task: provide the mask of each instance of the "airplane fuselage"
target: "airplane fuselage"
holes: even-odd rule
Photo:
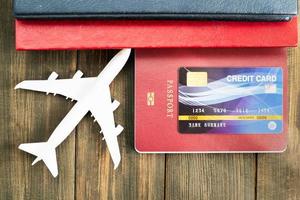
[[[65,117],[55,129],[48,140],[49,144],[55,148],[61,144],[70,134],[85,115],[87,114],[88,110],[80,104],[82,104],[82,102],[77,102],[68,113]]]
[[[79,99],[67,114],[65,117],[55,129],[48,140],[49,144],[56,148],[58,146],[67,138],[79,123],[82,119],[89,111],[90,98],[93,94],[93,93],[97,92],[101,93],[101,86],[99,78],[97,79],[96,79],[95,83],[91,88],[90,90],[85,92],[85,94],[82,99]]]

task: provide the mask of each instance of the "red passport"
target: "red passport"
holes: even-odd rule
[[[145,153],[168,152],[172,153],[181,152],[281,152],[285,150],[287,143],[288,111],[286,50],[281,48],[243,48],[209,49],[142,49],[136,50],[135,69],[135,147],[138,152]]]
[[[49,20],[16,20],[16,46],[17,50],[46,50],[69,49],[110,49],[130,47],[131,48],[167,48],[190,47],[284,47],[297,45],[297,17],[288,22],[241,22],[211,21],[153,20],[90,20]]]

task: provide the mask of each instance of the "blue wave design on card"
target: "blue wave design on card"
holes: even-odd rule
[[[244,134],[267,133],[277,134],[282,132],[283,128],[282,116],[283,112],[283,78],[282,69],[279,67],[230,68],[208,68],[192,67],[188,68],[184,67],[179,70],[178,96],[179,106],[179,116],[200,116],[205,119],[205,116],[216,116],[215,119],[218,119],[218,116],[255,116],[255,120],[183,120],[179,120],[179,131],[182,133],[227,133]],[[187,72],[203,72],[207,73],[207,84],[199,86],[188,86]],[[224,123],[221,127],[211,125],[207,126],[210,124]],[[262,120],[265,115],[267,118]],[[272,120],[267,120],[269,118]]]

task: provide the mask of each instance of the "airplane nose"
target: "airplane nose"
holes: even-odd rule
[[[129,56],[131,52],[131,48],[125,48],[127,49],[122,49],[119,53],[122,55],[120,56],[128,57],[129,57]]]
[[[22,87],[23,83],[22,81],[21,83],[17,84],[14,89],[17,90],[15,89],[20,89]]]

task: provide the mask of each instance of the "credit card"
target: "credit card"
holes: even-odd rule
[[[283,72],[281,67],[212,67],[208,68],[202,67],[182,67],[179,69],[178,88],[178,103],[179,107],[178,114],[178,128],[180,133],[187,134],[191,133],[198,134],[207,134],[211,133],[216,134],[220,133],[225,134],[280,134],[283,130]]]

